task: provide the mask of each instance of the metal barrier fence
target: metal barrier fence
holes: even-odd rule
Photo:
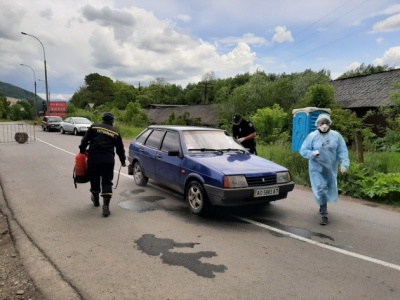
[[[33,142],[36,140],[35,135],[35,127],[32,125],[25,124],[7,123],[0,123],[0,143],[8,143],[15,142],[20,143]]]

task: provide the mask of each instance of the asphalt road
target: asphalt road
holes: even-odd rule
[[[43,132],[38,128],[36,132],[36,141],[23,144],[11,143],[0,143],[0,182],[2,190],[0,205],[11,217],[12,231],[22,258],[36,284],[49,299],[311,299],[400,299],[400,213],[342,197],[337,205],[330,205],[330,223],[326,226],[319,225],[318,208],[309,189],[296,187],[289,197],[266,206],[252,209],[218,209],[212,216],[201,218],[190,214],[181,196],[151,180],[147,187],[137,187],[126,168],[122,168],[118,184],[111,202],[111,217],[101,217],[101,208],[94,208],[90,201],[89,184],[81,184],[75,189],[72,178],[74,159],[81,137],[53,132]],[[116,163],[115,184],[120,166]]]

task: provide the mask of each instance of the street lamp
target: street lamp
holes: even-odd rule
[[[37,108],[37,86],[35,73],[33,68],[29,66],[24,64],[19,64],[22,66],[24,66],[30,68],[32,71],[34,76],[34,80],[35,96],[35,105],[36,107]],[[36,111],[38,110],[36,109]]]
[[[47,79],[47,70],[46,63],[45,50],[43,45],[41,41],[36,37],[30,34],[23,32],[21,32],[21,34],[30,36],[36,39],[41,45],[43,50],[44,60],[44,65],[45,77],[46,93],[46,97],[47,107],[50,107],[49,104],[48,84]]]

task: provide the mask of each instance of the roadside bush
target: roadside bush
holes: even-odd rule
[[[266,107],[268,108],[258,109],[254,115],[252,115],[251,119],[257,131],[257,140],[260,140],[268,144],[272,142],[281,141],[283,138],[285,142],[289,140],[289,134],[282,135],[287,125],[287,113],[276,103],[272,108]]]

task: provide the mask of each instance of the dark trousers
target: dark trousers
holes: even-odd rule
[[[257,155],[257,151],[255,147],[250,147],[249,150],[250,153]]]
[[[112,189],[113,183],[112,183],[114,171],[114,163],[88,163],[88,172],[90,180],[91,189],[89,190],[93,193],[101,193],[101,196],[106,197],[112,197]]]

